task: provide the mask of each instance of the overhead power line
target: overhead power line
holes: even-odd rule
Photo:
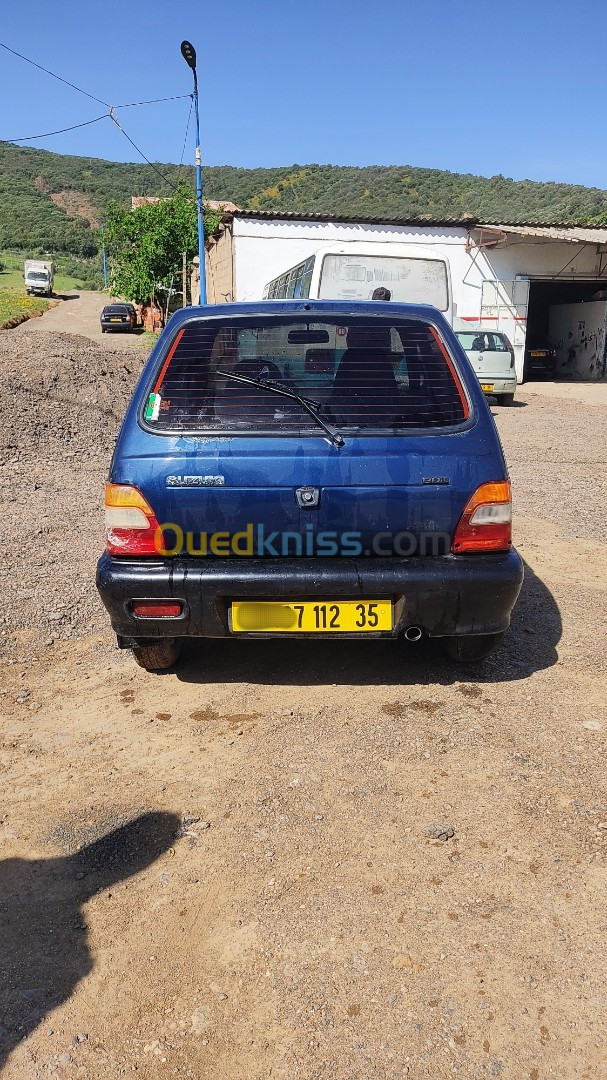
[[[168,97],[129,103],[117,106],[113,106],[108,102],[95,96],[68,80],[60,76],[10,47],[1,41],[0,47],[31,65],[89,98],[107,107],[108,115],[130,144],[147,164],[174,190],[178,190],[178,186],[155,165],[149,159],[130,137],[116,117],[116,109],[158,103],[163,101],[183,99],[192,95],[175,95]],[[47,133],[7,140],[7,142],[24,142],[59,134],[96,123],[105,117],[101,116],[85,122]]]
[[[152,163],[127,133],[116,117],[112,108],[108,114],[116,126],[122,133],[127,140],[148,165],[171,187],[175,190],[178,190],[177,185],[170,179],[153,163]]]
[[[190,97],[190,105],[187,120],[183,146],[180,158],[179,165],[182,165],[186,147],[189,130],[190,121],[193,107],[193,95],[189,95]]]
[[[106,106],[110,107],[109,103],[91,94],[64,78],[60,76],[13,49],[0,41],[0,47],[20,58],[29,64],[35,67],[61,82],[69,86],[90,99]]]
[[[183,94],[179,95],[175,95],[161,98],[116,105],[114,108],[128,108],[138,106],[158,103],[176,100],[182,100],[192,96],[189,94]]]
[[[8,142],[22,142],[45,138],[94,124],[107,118],[108,112],[91,120],[90,120],[53,131],[25,137],[16,138],[8,138],[1,140]]]

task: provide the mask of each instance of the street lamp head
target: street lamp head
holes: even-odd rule
[[[196,67],[196,52],[194,46],[189,41],[185,40],[181,43],[181,53],[189,67],[195,72]]]

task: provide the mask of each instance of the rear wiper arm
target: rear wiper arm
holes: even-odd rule
[[[320,403],[300,395],[290,389],[284,388],[273,382],[230,373],[218,369],[217,374],[225,378],[251,385],[281,395],[298,402],[305,410],[325,432],[331,443],[338,448],[344,446],[344,440],[342,436],[328,425],[319,415]]]

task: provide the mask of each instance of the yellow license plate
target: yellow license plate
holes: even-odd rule
[[[547,352],[545,351],[531,351],[530,354],[531,357],[543,357],[547,356]]]
[[[121,318],[117,317],[114,317],[110,318],[111,323],[112,322],[120,322],[122,321]]]
[[[481,383],[481,388],[484,392],[488,393],[492,393],[494,389],[494,384],[492,383]]]
[[[313,600],[306,602],[254,602],[234,601],[231,606],[232,631],[238,633],[360,633],[392,630],[393,624],[392,605],[390,601],[342,601],[338,602]]]

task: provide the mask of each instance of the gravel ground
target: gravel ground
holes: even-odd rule
[[[111,346],[104,348],[76,335],[20,331],[19,335],[6,332],[0,336],[0,365],[3,375],[3,422],[0,437],[0,499],[6,508],[8,535],[19,540],[10,545],[0,569],[4,628],[38,627],[43,638],[65,638],[102,628],[103,618],[93,583],[95,564],[103,545],[103,489],[119,424],[146,356],[143,351],[125,350]]]
[[[6,562],[0,775],[6,791],[0,816],[0,1063],[10,1080],[179,1076],[212,1080],[399,1080],[403,1077],[528,1080],[607,1078],[605,862],[607,849],[605,618],[607,614],[604,454],[607,408],[521,388],[518,407],[495,410],[515,486],[517,544],[527,563],[526,581],[504,649],[487,661],[464,669],[446,662],[430,642],[407,648],[396,643],[232,642],[189,647],[179,673],[152,678],[115,650],[92,580],[100,544],[102,488],[119,419],[140,365],[132,350],[39,331],[0,337],[0,358],[5,376],[2,493],[11,545]]]

